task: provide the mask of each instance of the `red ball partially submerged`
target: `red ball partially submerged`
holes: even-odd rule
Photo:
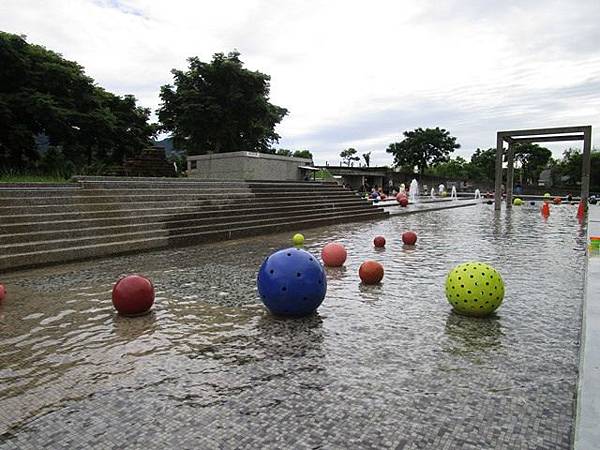
[[[369,260],[362,263],[359,269],[359,276],[363,283],[371,285],[379,283],[383,279],[384,273],[384,267],[378,262]]]
[[[415,232],[411,231],[407,231],[402,234],[402,240],[404,244],[409,245],[414,245],[417,241],[417,236]]]
[[[376,236],[374,239],[374,246],[378,248],[382,248],[385,247],[386,241],[384,237],[382,236]]]
[[[343,265],[347,257],[347,252],[345,248],[342,244],[336,243],[329,243],[324,246],[321,253],[321,257],[325,266],[334,267],[339,267]]]
[[[112,293],[112,301],[115,308],[120,314],[127,315],[138,315],[148,312],[153,305],[155,296],[153,284],[149,279],[139,275],[129,275],[122,278],[114,285]]]
[[[0,302],[3,301],[6,295],[6,290],[4,286],[5,285],[0,284]]]

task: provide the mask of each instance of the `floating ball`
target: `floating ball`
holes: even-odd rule
[[[417,235],[415,232],[411,231],[407,231],[402,234],[402,240],[404,244],[409,245],[415,245],[417,241]]]
[[[4,285],[0,284],[0,302],[2,302],[6,296],[6,289]]]
[[[295,246],[302,246],[304,243],[305,239],[303,235],[299,233],[297,233],[292,237],[292,241]]]
[[[396,199],[399,204],[402,198],[407,198],[405,192],[400,192],[396,195]]]
[[[523,205],[523,200],[519,198],[515,198],[513,201],[513,205],[515,206],[519,206]]]
[[[373,197],[373,203],[378,203],[380,199],[379,197],[375,197],[374,199]]]
[[[385,247],[386,241],[384,237],[382,236],[376,236],[374,239],[374,246],[378,248],[382,248]]]
[[[504,284],[501,276],[494,268],[486,264],[478,262],[469,262],[460,264],[450,271],[446,279],[445,290],[446,296],[449,302],[457,313],[470,316],[485,316],[490,314],[500,306],[504,297]]]
[[[535,204],[535,201],[531,201],[530,204],[531,206],[535,206],[536,202]]]
[[[398,202],[399,203],[401,207],[407,207],[409,203],[409,201],[407,197],[405,196],[399,199]]]
[[[562,203],[562,198],[560,197],[556,197],[553,199],[553,203],[556,205],[558,205]]]
[[[325,266],[334,267],[339,267],[343,265],[347,257],[347,252],[345,248],[342,244],[336,243],[329,243],[324,246],[321,253],[321,257]]]
[[[138,315],[148,312],[153,305],[155,296],[152,282],[148,279],[139,275],[128,275],[117,281],[112,290],[112,301],[115,308],[120,314],[127,315]]]
[[[267,257],[260,267],[257,278],[257,286],[261,299],[270,312],[275,315],[300,317],[311,314],[319,307],[326,295],[327,285],[326,275],[323,267],[315,257],[305,250],[294,248],[280,250]]]
[[[486,204],[491,205],[494,203],[492,200],[488,200],[487,202],[486,200]]]
[[[384,267],[378,262],[369,260],[362,263],[359,269],[359,276],[363,283],[371,285],[379,283],[383,279],[384,273]]]

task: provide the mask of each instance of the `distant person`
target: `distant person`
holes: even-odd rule
[[[444,192],[445,192],[445,187],[443,183],[441,183],[438,187],[438,191],[440,195]]]
[[[391,178],[388,182],[388,195],[392,194],[394,190],[394,184],[392,179]]]

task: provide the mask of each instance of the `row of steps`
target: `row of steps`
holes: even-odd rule
[[[296,182],[224,182],[216,181],[81,177],[70,186],[28,186],[22,189],[18,186],[0,187],[0,271],[116,254],[133,253],[144,250],[186,245],[272,232],[295,230],[328,224],[381,218],[387,215],[383,210],[358,197],[354,192],[340,187],[334,183]]]

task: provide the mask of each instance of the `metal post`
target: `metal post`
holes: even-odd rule
[[[589,126],[584,129],[583,147],[582,164],[581,187],[581,200],[586,204],[588,199],[589,193],[590,177],[591,161],[591,126]]]
[[[497,150],[496,154],[495,175],[495,210],[500,210],[502,197],[501,196],[502,174],[503,145],[503,138],[501,134],[497,132]]]
[[[507,171],[506,194],[506,207],[511,209],[512,205],[513,188],[514,170],[514,146],[509,143],[507,153]]]

